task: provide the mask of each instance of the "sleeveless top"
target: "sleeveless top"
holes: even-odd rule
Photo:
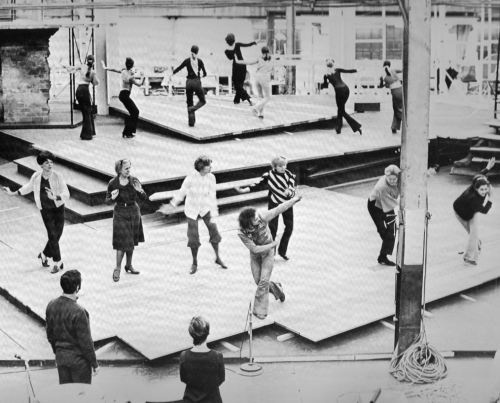
[[[131,74],[129,70],[123,69],[121,73],[121,90],[126,90],[131,91],[132,87],[132,83],[129,80],[135,76]]]
[[[272,59],[266,61],[261,57],[260,56],[258,60],[256,74],[269,75],[270,75],[273,70],[273,66]]]
[[[82,85],[87,85],[94,82],[93,81],[93,80],[95,76],[95,70],[93,69],[92,68],[89,77],[86,77],[87,71],[88,71],[88,67],[86,65],[82,65],[80,70],[78,71],[77,78],[76,77],[78,86],[79,85],[84,84]]]

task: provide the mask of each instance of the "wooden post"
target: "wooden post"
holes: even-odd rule
[[[424,236],[427,207],[427,181],[430,81],[430,44],[431,0],[404,0],[405,25],[403,62],[404,70],[403,88],[404,92],[404,117],[402,130],[401,181],[401,189],[400,230],[399,234],[396,285],[396,321],[395,342],[398,346],[398,354],[411,346],[420,333],[423,283],[423,270],[425,249]]]
[[[292,4],[286,7],[286,13],[287,33],[286,48],[287,58],[291,55],[295,54],[295,6],[292,0]],[[286,66],[287,73],[286,80],[286,92],[288,95],[295,94],[295,66]]]
[[[271,54],[274,54],[274,41],[275,35],[274,31],[275,27],[275,22],[276,14],[273,12],[268,11],[267,18],[267,45],[270,50]]]

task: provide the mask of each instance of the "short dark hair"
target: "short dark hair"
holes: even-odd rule
[[[264,45],[261,49],[261,53],[268,53],[266,54],[270,53],[269,47],[265,46]]]
[[[81,287],[81,280],[82,282],[81,273],[77,270],[68,270],[61,276],[60,280],[60,284],[65,294],[72,294],[77,291],[77,287]]]
[[[198,54],[199,50],[199,47],[197,45],[193,45],[191,48],[191,52],[195,54]]]
[[[385,62],[384,60],[383,67],[391,67],[391,62],[387,60]]]
[[[235,38],[234,34],[231,33],[227,34],[227,35],[225,39],[228,45],[232,46],[235,42]]]
[[[210,332],[210,325],[208,321],[201,316],[193,317],[190,323],[189,328],[189,333],[193,339],[194,345],[199,345],[205,342]]]
[[[205,156],[201,156],[197,158],[194,163],[194,168],[199,172],[205,167],[210,165],[212,162],[212,161],[209,157]]]
[[[245,230],[245,229],[249,229],[252,227],[254,218],[256,217],[256,211],[257,211],[255,207],[247,207],[242,210],[241,211],[238,218],[240,229]]]
[[[53,154],[51,152],[47,151],[42,151],[36,158],[38,165],[41,165],[40,166],[48,160],[50,160],[53,162],[55,162],[55,158]]]
[[[479,189],[481,186],[488,185],[489,187],[490,183],[485,175],[476,175],[473,179],[473,184],[475,188],[475,189]]]
[[[127,56],[125,63],[125,65],[127,69],[131,69],[134,65],[134,60],[132,58],[128,57]]]

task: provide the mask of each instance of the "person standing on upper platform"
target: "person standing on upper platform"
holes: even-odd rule
[[[392,255],[395,245],[396,223],[396,215],[394,209],[399,205],[400,187],[400,168],[395,165],[391,165],[385,168],[385,175],[380,178],[371,193],[368,200],[368,211],[376,226],[378,232],[383,242],[378,258],[378,263],[390,266],[395,266],[395,263],[389,260],[387,256]]]
[[[91,140],[96,134],[94,122],[94,117],[91,97],[89,89],[91,83],[94,87],[99,84],[94,67],[95,59],[93,55],[88,55],[86,58],[86,65],[68,66],[60,65],[70,73],[79,73],[75,79],[78,86],[75,95],[80,106],[83,120],[82,124],[82,128],[80,136],[81,140]]]
[[[251,191],[257,191],[261,190],[265,187],[269,188],[268,201],[268,209],[271,210],[277,207],[281,204],[291,199],[295,196],[295,175],[285,168],[287,168],[287,160],[284,156],[279,156],[274,158],[271,162],[272,169],[264,173],[258,183],[245,188],[234,188],[240,193],[247,193]],[[291,207],[282,213],[285,229],[278,248],[278,253],[283,259],[288,260],[287,252],[289,241],[292,235],[294,222],[293,207]],[[274,241],[278,228],[279,219],[279,215],[269,221],[269,228]]]
[[[361,125],[355,119],[348,115],[345,109],[345,106],[349,97],[350,93],[349,87],[342,81],[341,73],[356,73],[357,69],[352,69],[348,70],[340,68],[335,68],[335,62],[331,59],[327,59],[327,72],[324,76],[324,82],[321,88],[328,88],[328,83],[331,83],[335,91],[335,97],[337,105],[337,113],[336,130],[337,134],[341,133],[344,117],[354,133],[355,132],[359,132],[360,136],[362,134]]]
[[[479,237],[479,213],[487,214],[492,206],[490,199],[491,186],[486,176],[489,171],[495,164],[496,160],[493,158],[489,160],[486,168],[473,178],[472,183],[453,203],[453,207],[456,217],[460,223],[468,233],[468,240],[463,260],[470,265],[477,265],[478,256],[481,250],[482,243]]]
[[[125,117],[125,127],[122,133],[123,138],[131,138],[135,137],[139,115],[139,110],[130,96],[131,96],[132,86],[135,85],[139,87],[144,84],[145,78],[142,71],[140,73],[140,77],[136,77],[133,69],[134,65],[134,60],[127,56],[125,63],[126,68],[120,70],[107,67],[103,61],[101,61],[102,65],[105,70],[121,74],[121,91],[119,95],[119,99],[122,103],[129,113],[129,117]],[[136,81],[141,79],[143,81]]]
[[[225,38],[228,47],[225,51],[225,54],[229,60],[233,60],[232,69],[232,79],[236,93],[233,103],[238,104],[242,101],[248,101],[251,106],[253,105],[249,95],[244,88],[244,84],[247,72],[246,65],[237,63],[237,60],[243,61],[243,57],[241,52],[241,48],[257,45],[255,41],[247,44],[236,42],[234,34],[230,33]]]
[[[194,165],[195,171],[186,176],[179,191],[175,195],[169,204],[162,205],[158,211],[166,215],[171,214],[173,209],[176,208],[185,198],[185,213],[188,225],[187,231],[188,243],[187,245],[191,250],[193,260],[190,270],[190,274],[196,273],[198,264],[197,258],[199,247],[201,246],[198,228],[198,218],[201,217],[205,224],[209,232],[210,238],[210,242],[214,250],[216,257],[215,263],[224,269],[228,269],[219,256],[219,244],[222,238],[214,221],[214,217],[218,215],[216,193],[216,181],[215,177],[211,172],[211,168],[212,160],[205,156],[200,156],[195,160]]]
[[[196,121],[195,112],[206,104],[205,93],[201,81],[200,71],[204,72],[202,77],[206,77],[207,75],[203,61],[197,57],[200,48],[194,44],[191,48],[191,57],[184,60],[182,64],[173,71],[172,75],[174,75],[182,69],[186,67],[188,74],[186,80],[186,93],[188,116],[188,123],[190,127],[194,126]],[[193,107],[193,96],[194,92],[198,98],[198,103]]]
[[[401,123],[403,116],[403,90],[401,82],[396,74],[402,70],[391,70],[391,61],[384,61],[383,66],[385,74],[382,79],[385,86],[391,90],[393,110],[393,118],[391,127],[392,133],[397,133],[397,130],[401,130]]]

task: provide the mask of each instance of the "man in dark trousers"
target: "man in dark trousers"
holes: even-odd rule
[[[236,63],[236,58],[241,61],[243,59],[241,51],[241,47],[247,47],[256,45],[256,41],[246,44],[235,42],[235,35],[231,33],[226,36],[225,40],[229,47],[224,51],[228,59],[233,61],[232,70],[232,79],[236,93],[234,100],[234,104],[238,104],[242,101],[248,101],[251,106],[253,105],[248,94],[244,88],[244,84],[247,72],[246,65]]]
[[[203,61],[197,57],[200,48],[194,44],[191,48],[191,57],[184,60],[182,64],[173,71],[173,75],[185,67],[188,73],[186,81],[186,92],[188,116],[188,123],[191,128],[195,125],[195,112],[206,104],[205,95],[201,82],[200,73],[202,70],[204,78],[207,75]],[[198,98],[198,103],[193,107],[193,96],[194,92]]]
[[[77,303],[77,294],[81,288],[81,273],[77,270],[69,270],[61,276],[60,283],[63,290],[63,295],[49,303],[46,310],[46,327],[47,337],[56,356],[56,363],[58,371],[60,384],[73,383],[80,383],[91,384],[92,375],[96,376],[99,370],[90,329],[89,316],[88,312]]]

